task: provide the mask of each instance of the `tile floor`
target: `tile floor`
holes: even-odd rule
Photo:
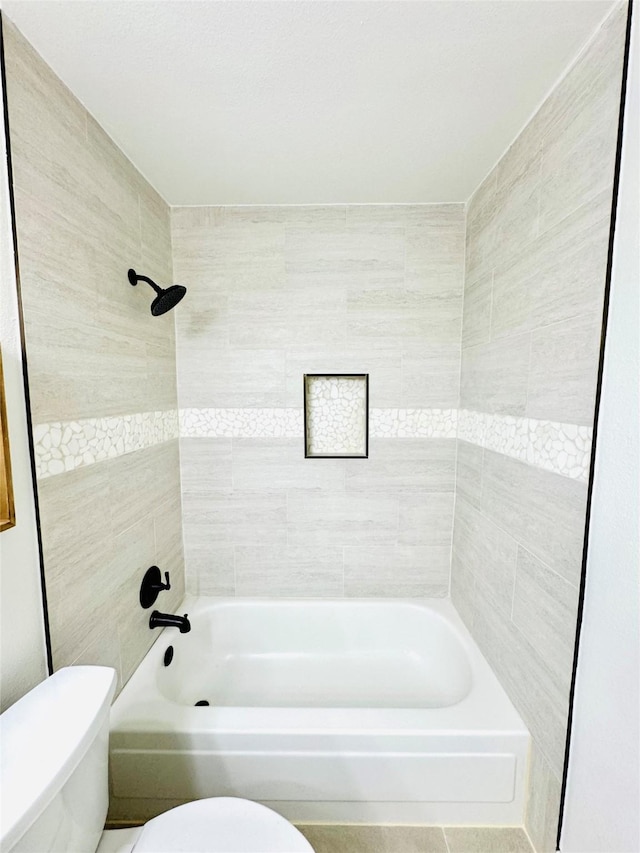
[[[524,831],[520,828],[428,827],[328,825],[308,825],[297,826],[310,842],[316,853],[534,853]]]

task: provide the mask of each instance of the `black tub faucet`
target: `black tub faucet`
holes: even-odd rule
[[[157,627],[177,627],[181,633],[187,633],[192,629],[187,614],[180,616],[167,614],[154,610],[151,614],[149,621],[150,630]]]

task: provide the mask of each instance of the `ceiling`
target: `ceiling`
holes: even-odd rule
[[[3,10],[165,199],[173,205],[242,204],[464,202],[510,144],[611,8],[611,0],[421,0],[359,0],[207,0],[4,0]]]

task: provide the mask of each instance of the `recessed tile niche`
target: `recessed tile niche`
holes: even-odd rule
[[[368,454],[368,374],[304,374],[305,458],[328,458],[345,457],[366,458]]]

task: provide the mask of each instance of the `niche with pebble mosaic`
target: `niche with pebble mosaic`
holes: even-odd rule
[[[304,374],[304,385],[305,458],[330,458],[343,457],[368,458],[368,411],[369,405],[368,374]]]

